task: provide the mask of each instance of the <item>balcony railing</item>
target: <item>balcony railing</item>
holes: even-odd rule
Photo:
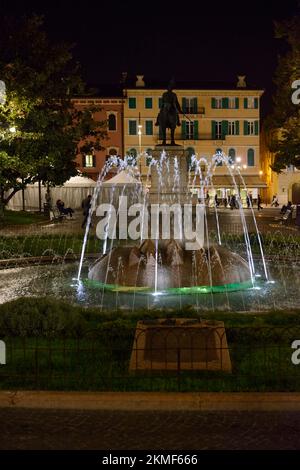
[[[187,108],[183,108],[183,112],[188,115],[191,114],[205,114],[205,107],[199,107],[195,108],[191,107],[185,107]]]

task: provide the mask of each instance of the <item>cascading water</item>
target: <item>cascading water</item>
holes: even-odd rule
[[[199,194],[200,205],[205,206],[205,194],[210,187],[214,189],[213,178],[217,164],[222,162],[228,169],[236,195],[244,236],[247,262],[240,255],[222,247],[221,228],[217,205],[214,209],[215,220],[217,231],[217,246],[210,241],[210,233],[208,207],[203,211],[205,245],[195,252],[189,252],[184,249],[185,233],[181,230],[179,239],[160,240],[160,226],[158,222],[153,241],[147,240],[145,236],[147,221],[144,216],[150,202],[148,191],[142,192],[142,217],[140,243],[134,246],[129,242],[113,247],[113,242],[107,252],[107,236],[104,242],[103,255],[89,268],[89,280],[98,281],[103,293],[107,290],[131,292],[152,292],[156,294],[163,292],[186,294],[191,293],[209,293],[243,289],[254,285],[256,273],[247,224],[234,172],[232,171],[230,159],[223,153],[216,154],[210,160],[204,157],[199,158],[192,156],[188,174],[189,186],[191,190],[186,200],[181,201],[181,186],[179,161],[176,155],[172,163],[166,151],[162,151],[159,158],[151,158],[147,175],[146,185],[148,186],[152,169],[155,168],[157,175],[157,189],[156,202],[171,204],[175,199],[181,207],[186,202],[191,202],[198,176],[200,181]],[[99,178],[94,193],[83,244],[78,274],[78,281],[80,277],[92,214],[95,208],[105,177],[112,165],[117,165],[120,170],[132,171],[141,179],[138,169],[130,162],[115,158],[107,163]],[[252,215],[256,229],[266,281],[268,276],[260,237],[253,209]],[[120,258],[123,264],[122,276],[119,275]],[[192,165],[194,170],[194,176],[192,180]],[[205,176],[202,167],[206,169]]]

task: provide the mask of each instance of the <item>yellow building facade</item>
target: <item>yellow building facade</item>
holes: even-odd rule
[[[232,159],[234,165],[238,166],[241,173],[244,177],[247,186],[254,197],[266,187],[263,175],[260,151],[260,99],[264,90],[235,87],[237,88],[223,89],[178,88],[174,89],[184,114],[180,116],[181,126],[176,128],[175,137],[176,143],[189,150],[189,154],[195,154],[197,158],[202,157],[209,159],[218,151],[222,151]],[[148,174],[147,157],[156,146],[161,143],[159,128],[155,126],[156,119],[160,109],[161,98],[166,89],[161,88],[147,87],[141,78],[134,87],[124,89],[124,132],[123,139],[125,153],[140,157],[140,167],[143,178]],[[224,191],[235,192],[226,166],[218,166],[215,170],[215,187],[221,197],[225,196]]]

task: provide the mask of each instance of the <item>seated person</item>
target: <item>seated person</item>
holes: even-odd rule
[[[69,214],[71,218],[74,211],[73,209],[69,207],[70,208],[65,208],[64,206],[64,202],[59,199],[58,201],[57,199],[56,205],[58,209],[61,214],[67,215]]]
[[[287,205],[283,205],[280,212],[281,214],[285,214],[287,210],[291,210],[292,208],[292,203],[290,200]]]

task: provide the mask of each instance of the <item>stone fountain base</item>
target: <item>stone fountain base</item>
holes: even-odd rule
[[[150,371],[164,370],[180,372],[182,370],[207,370],[231,372],[231,363],[224,325],[222,321],[203,321],[196,319],[182,319],[169,319],[149,320],[139,321],[136,328],[135,337],[131,357],[129,369],[132,371],[138,371],[145,370]]]
[[[176,240],[159,241],[158,251],[154,241],[146,240],[137,246],[116,247],[100,258],[90,267],[88,279],[100,282],[102,286],[112,290],[126,291],[135,290],[160,292],[165,291],[172,293],[191,293],[220,292],[228,290],[237,290],[251,286],[251,277],[248,264],[242,257],[221,246],[215,245],[194,251],[185,250],[184,245]]]

